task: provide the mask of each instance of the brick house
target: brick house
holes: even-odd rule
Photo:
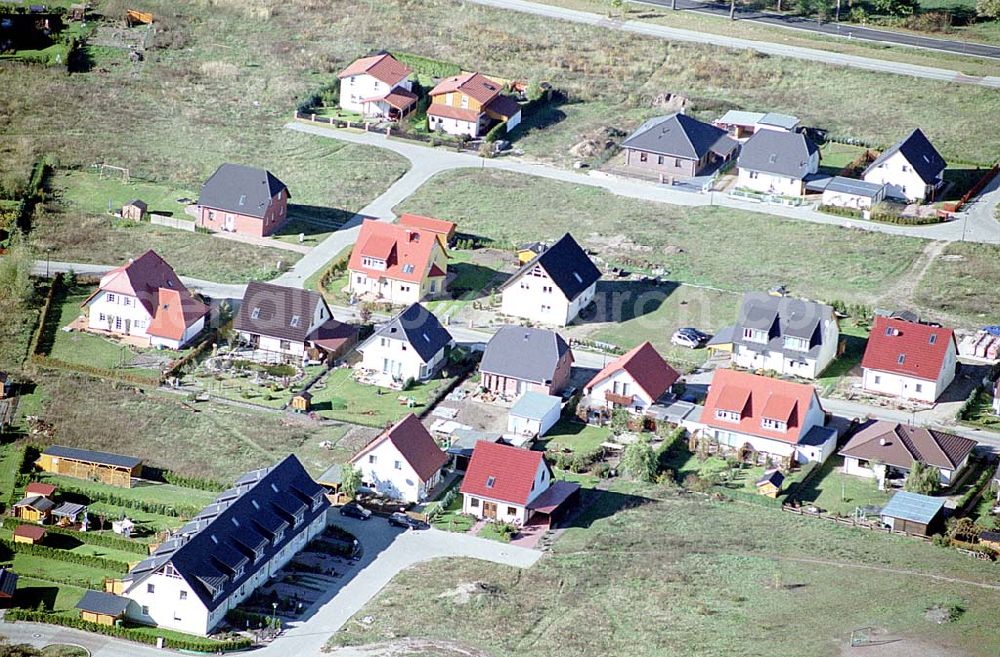
[[[623,141],[622,146],[625,152],[625,166],[636,171],[658,174],[664,179],[692,177],[702,174],[705,170],[732,158],[739,151],[739,143],[721,128],[702,122],[683,114],[678,113],[670,116],[657,117],[646,122]]]
[[[271,235],[287,221],[287,203],[290,196],[286,185],[267,170],[225,162],[204,184],[198,200],[198,225],[214,231],[232,232],[255,237],[265,237]]]
[[[553,331],[509,325],[501,327],[488,342],[480,364],[481,386],[499,395],[512,399],[528,391],[540,392],[549,395],[559,395],[569,382],[573,357],[571,349],[562,337]]]

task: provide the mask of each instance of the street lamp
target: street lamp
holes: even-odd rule
[[[275,629],[277,625],[276,618],[276,611],[278,606],[278,602],[272,602],[272,607],[273,611],[271,624],[273,629]]]
[[[45,251],[46,253],[46,273],[45,275],[47,280],[49,277],[49,267],[51,247],[46,247]]]

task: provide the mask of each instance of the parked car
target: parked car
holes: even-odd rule
[[[701,346],[702,341],[698,339],[698,338],[687,333],[683,333],[680,331],[676,331],[671,338],[671,343],[675,345],[688,347],[692,349],[695,349]]]
[[[417,530],[430,528],[428,524],[410,516],[402,512],[395,512],[388,517],[388,523],[393,526],[400,527],[406,529],[413,529]]]
[[[340,509],[340,515],[355,518],[361,520],[369,520],[372,515],[371,511],[354,502],[352,502],[342,506]]]
[[[694,338],[701,342],[707,341],[710,337],[708,334],[695,328],[691,327],[685,327],[678,329],[678,333],[684,334]]]

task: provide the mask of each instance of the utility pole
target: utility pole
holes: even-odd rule
[[[735,0],[731,0],[730,3],[730,9],[729,16],[730,20],[735,20]]]

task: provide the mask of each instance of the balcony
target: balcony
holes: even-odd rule
[[[606,390],[605,395],[606,401],[613,404],[628,407],[632,406],[634,397],[633,395],[625,395],[617,394]]]

